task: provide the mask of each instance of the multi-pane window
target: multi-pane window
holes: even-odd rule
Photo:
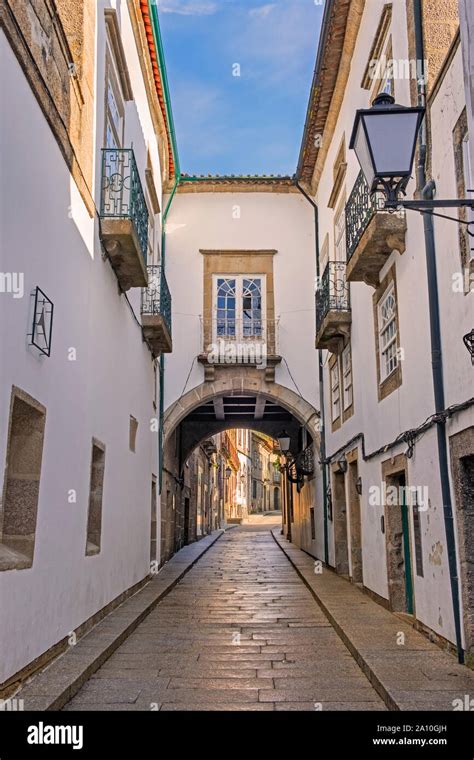
[[[105,148],[118,148],[122,146],[123,135],[124,113],[123,99],[119,87],[117,75],[115,74],[112,55],[108,51],[107,58],[106,97],[105,134]]]
[[[264,276],[233,276],[229,277],[217,276],[215,280],[215,330],[217,338],[262,338],[264,333],[264,311],[263,296]]]
[[[471,158],[469,138],[469,134],[467,133],[463,136],[462,147],[463,171],[464,188],[467,196],[469,191],[473,186],[474,178],[473,168],[471,164]],[[474,243],[471,237],[467,242],[468,252],[467,261],[474,261]],[[467,221],[474,225],[474,211],[470,208],[466,209],[467,215]],[[472,229],[471,227],[467,227],[468,231]]]
[[[244,278],[242,284],[242,331],[243,337],[261,337],[262,333],[262,282],[260,278]]]
[[[147,192],[146,195],[146,199],[148,211],[148,225],[147,248],[147,264],[155,264],[155,217],[153,212],[151,203]]]
[[[388,94],[394,96],[394,66],[392,41],[390,37],[379,60],[377,72],[379,76],[375,94]]]
[[[216,328],[218,337],[235,337],[237,329],[236,302],[237,291],[235,278],[217,278],[217,313]]]
[[[338,262],[346,262],[346,231],[345,208],[343,203],[336,215],[335,220],[335,260]]]
[[[331,392],[331,403],[332,407],[331,416],[333,422],[339,418],[341,409],[340,400],[340,385],[339,362],[336,361],[330,370]]]
[[[350,342],[342,353],[342,375],[343,397],[343,407],[344,411],[351,407],[353,400],[352,369],[351,347]]]
[[[380,378],[382,382],[392,374],[396,369],[398,365],[397,324],[397,310],[394,284],[392,284],[385,293],[378,304],[378,326],[379,348],[380,370]]]

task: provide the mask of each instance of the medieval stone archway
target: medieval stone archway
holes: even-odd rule
[[[165,413],[163,433],[165,445],[169,438],[179,425],[198,408],[225,397],[241,397],[246,396],[258,398],[260,410],[255,417],[255,423],[259,423],[264,415],[264,402],[277,403],[291,414],[299,424],[307,429],[315,443],[319,442],[320,418],[319,411],[307,401],[289,388],[274,382],[267,382],[259,371],[242,377],[230,377],[223,375],[212,382],[205,382],[189,391],[168,408]],[[232,426],[226,424],[221,430]],[[220,419],[218,410],[215,419]]]
[[[319,453],[320,414],[318,410],[296,392],[267,378],[264,372],[254,368],[242,368],[238,376],[227,368],[221,370],[218,368],[212,381],[207,380],[189,391],[168,407],[165,413],[163,431],[163,469],[161,555],[165,560],[183,545],[185,535],[202,535],[195,524],[185,525],[185,511],[183,504],[191,498],[193,510],[205,514],[203,519],[207,520],[206,504],[209,499],[209,493],[206,489],[207,463],[203,463],[204,471],[196,463],[189,465],[191,455],[198,447],[210,453],[212,446],[211,438],[229,429],[247,429],[263,433],[275,439],[283,428],[290,435],[290,450],[295,456],[306,446],[313,442],[315,459]]]

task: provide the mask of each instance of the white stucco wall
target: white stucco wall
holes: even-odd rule
[[[116,277],[107,261],[102,260],[97,218],[90,218],[48,125],[6,39],[0,31],[3,98],[9,105],[1,119],[1,272],[24,272],[25,296],[16,300],[8,293],[0,295],[0,462],[5,463],[11,388],[15,384],[47,407],[34,559],[32,568],[0,572],[0,682],[4,681],[149,573],[151,489],[152,474],[158,475],[157,435],[150,432],[155,382],[152,359],[135,318],[140,320],[140,289],[127,293],[136,317],[124,297],[119,295]],[[125,14],[123,28],[135,101],[126,104],[125,146],[133,145],[143,182],[147,144],[151,149],[159,191],[159,168],[157,148],[129,24]],[[92,436],[106,445],[101,550],[97,556],[85,556]],[[40,361],[27,346],[31,289],[39,285],[55,304],[51,356]],[[98,15],[95,203],[99,206],[101,153],[103,129],[105,27],[100,2]],[[129,451],[129,415],[139,420],[136,453]],[[77,503],[68,503],[68,491],[76,489]],[[76,348],[77,361],[68,361],[68,349]]]
[[[401,255],[394,251],[380,273],[381,280],[394,263],[396,267],[401,348],[405,351],[402,363],[403,384],[383,401],[378,402],[372,288],[362,283],[351,283],[354,415],[335,432],[331,432],[331,418],[328,363],[329,354],[325,353],[326,454],[331,455],[358,433],[365,431],[365,449],[367,454],[390,442],[401,432],[418,426],[435,411],[431,367],[428,300],[423,226],[421,214],[409,211],[407,217],[406,251]],[[441,493],[440,489],[436,432],[432,428],[416,445],[414,457],[408,461],[408,484],[429,487],[430,509],[421,515],[424,578],[413,573],[416,617],[445,638],[454,641],[454,628]],[[452,274],[461,270],[457,224],[440,220],[436,224],[438,278],[441,312],[446,406],[472,397],[472,369],[468,353],[462,343],[462,336],[472,328],[472,295],[452,294]],[[333,185],[333,167],[341,141],[345,134],[348,166],[345,182],[348,197],[360,170],[355,154],[347,149],[356,109],[369,106],[369,92],[360,87],[374,35],[374,21],[382,12],[383,0],[372,0],[365,8],[343,102],[316,197],[320,212],[320,244],[329,234],[330,258],[334,258],[334,215],[327,205]],[[452,131],[465,103],[461,55],[458,50],[432,107],[433,141],[433,175],[438,187],[438,197],[456,197]],[[385,537],[380,528],[384,505],[368,505],[369,486],[381,484],[381,462],[407,450],[405,444],[364,462],[359,445],[359,471],[363,486],[361,505],[364,585],[384,598],[388,598]],[[394,3],[392,24],[393,54],[395,59],[408,59],[405,10],[404,3]],[[397,79],[395,83],[395,101],[404,104],[410,103],[409,80]],[[462,429],[472,423],[472,413],[466,412],[454,418],[455,429]],[[334,563],[333,526],[329,522],[330,561]],[[410,513],[411,558],[414,569],[413,519]],[[318,513],[318,531],[322,531],[322,513]],[[407,192],[410,197],[415,185],[411,181]],[[454,431],[450,422],[448,435]]]
[[[167,278],[173,297],[173,354],[166,358],[165,410],[180,396],[194,360],[194,364],[186,388],[187,392],[204,381],[204,370],[194,359],[203,351],[200,318],[203,312],[203,257],[199,250],[277,250],[274,260],[275,315],[279,320],[279,347],[302,396],[315,407],[319,405],[316,354],[314,347],[314,294],[315,258],[313,210],[303,196],[293,193],[196,193],[177,194],[173,200],[166,227],[167,242],[166,263]],[[297,392],[284,361],[276,369],[276,382]],[[240,219],[233,219],[233,208],[240,206]]]

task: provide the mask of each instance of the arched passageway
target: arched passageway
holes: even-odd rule
[[[164,462],[163,473],[161,554],[163,561],[168,558],[188,540],[192,540],[220,526],[226,516],[223,508],[212,506],[217,501],[224,501],[227,490],[224,473],[225,465],[217,465],[223,435],[228,431],[252,431],[273,442],[271,448],[283,428],[289,436],[291,457],[296,457],[304,450],[309,450],[314,460],[319,454],[319,412],[303,398],[287,387],[265,380],[258,371],[248,377],[223,377],[212,382],[205,382],[185,394],[166,411],[164,422]],[[290,534],[294,507],[293,490],[284,477],[276,493],[270,473],[262,482],[262,509],[282,509]],[[245,455],[236,449],[234,460],[228,455],[230,477],[245,467],[239,459]],[[248,502],[251,506],[257,498],[248,495]],[[248,467],[252,470],[253,462],[249,461]],[[250,475],[248,482],[254,484]]]

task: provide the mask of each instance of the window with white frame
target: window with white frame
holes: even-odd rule
[[[333,422],[339,418],[341,409],[340,402],[340,383],[339,362],[336,360],[330,371],[331,395],[331,418]]]
[[[217,338],[234,339],[238,340],[247,339],[263,339],[265,330],[265,290],[265,277],[261,275],[252,275],[226,276],[214,275],[214,333]]]
[[[344,412],[345,411],[350,408],[353,402],[352,368],[351,346],[349,342],[342,354],[341,360],[342,368],[343,405]]]
[[[398,351],[397,340],[398,336],[397,323],[397,309],[394,283],[392,283],[380,300],[378,304],[378,336],[379,350],[380,372],[380,381],[382,382],[392,374],[396,369],[398,365]]]
[[[147,261],[149,265],[156,263],[155,258],[155,217],[152,209],[153,209],[148,193],[145,193],[146,202],[148,210],[148,226],[147,249]]]
[[[338,262],[346,262],[346,230],[345,207],[343,203],[335,216],[335,260]]]
[[[106,89],[105,112],[105,148],[118,148],[122,147],[124,122],[124,106],[123,97],[119,83],[119,79],[116,72],[112,53],[108,47],[106,59]]]
[[[394,96],[394,69],[393,50],[392,39],[390,36],[385,45],[382,53],[379,59],[377,69],[378,79],[374,96],[377,94],[388,94]]]
[[[469,134],[467,133],[463,136],[462,145],[463,175],[464,181],[464,185],[466,193],[466,197],[471,197],[471,194],[467,192],[474,187],[474,179],[473,168],[471,164],[471,158],[469,138]],[[472,238],[467,240],[468,254],[467,258],[469,262],[474,260],[474,243]],[[474,210],[470,208],[466,209],[468,222],[474,223]],[[469,230],[472,228],[468,227],[465,229]]]

